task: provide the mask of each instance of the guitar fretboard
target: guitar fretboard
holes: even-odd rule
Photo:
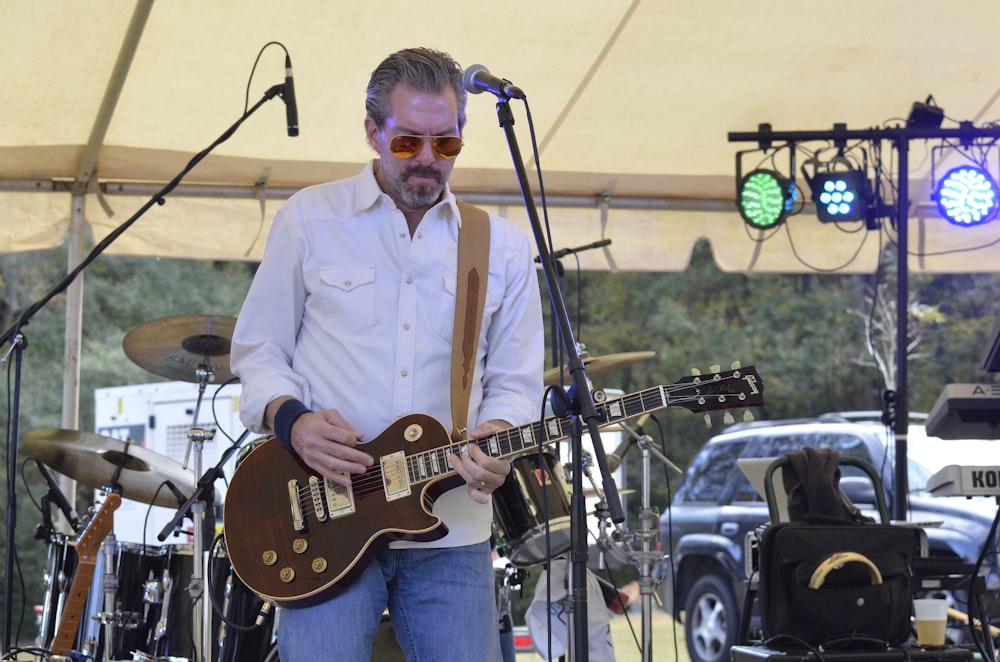
[[[595,404],[595,412],[602,426],[637,417],[672,405],[698,410],[738,406],[745,397],[742,393],[727,392],[723,382],[741,378],[738,370],[726,375],[717,374],[705,380],[695,379],[688,383],[658,386]],[[570,436],[573,418],[552,416],[541,421],[504,430],[484,439],[459,442],[415,454],[407,458],[407,471],[411,485],[442,477],[453,472],[448,462],[448,455],[453,454],[464,444],[473,443],[492,457],[503,458],[519,455],[532,448],[557,442]],[[722,391],[713,394],[712,390]]]

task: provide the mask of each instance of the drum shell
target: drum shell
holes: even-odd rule
[[[502,486],[494,492],[493,499],[495,521],[503,540],[498,550],[514,565],[524,567],[542,563],[550,557],[565,553],[570,548],[570,492],[562,466],[550,452],[526,454],[512,461],[510,473]],[[546,549],[546,530],[548,530],[548,553]]]

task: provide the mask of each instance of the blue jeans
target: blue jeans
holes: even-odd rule
[[[373,643],[384,609],[388,607],[397,638],[409,662],[501,662],[501,653],[494,577],[489,542],[464,547],[435,549],[384,549],[376,555],[360,577],[334,598],[313,607],[283,609],[279,618],[278,641],[281,662],[320,662],[328,659],[349,662],[369,662]]]

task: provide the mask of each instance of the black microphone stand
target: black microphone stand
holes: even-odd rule
[[[584,661],[588,659],[587,594],[587,562],[586,509],[582,483],[583,465],[580,419],[585,423],[593,442],[594,451],[602,474],[604,489],[612,521],[619,523],[624,521],[617,487],[607,467],[607,459],[601,442],[597,416],[584,364],[578,351],[551,255],[547,246],[513,127],[514,121],[507,95],[498,94],[497,111],[500,125],[504,130],[538,251],[552,305],[553,314],[557,317],[560,338],[567,353],[567,362],[573,385],[570,392],[576,394],[571,400],[568,413],[576,417],[572,435],[573,491],[571,502],[571,546],[570,551],[573,622],[572,650],[574,659]]]
[[[134,214],[94,247],[82,262],[65,276],[57,285],[39,300],[30,306],[0,338],[0,347],[6,342],[12,343],[4,359],[15,351],[15,376],[13,388],[10,446],[8,450],[7,483],[6,551],[3,602],[3,653],[11,649],[12,609],[15,533],[16,527],[16,497],[15,490],[17,469],[18,426],[21,383],[21,366],[22,352],[28,341],[21,332],[22,327],[27,326],[34,315],[56,296],[65,291],[78,275],[82,272],[137,220],[155,204],[162,205],[166,202],[165,198],[197,164],[201,162],[214,148],[231,137],[243,122],[266,102],[284,92],[284,85],[280,84],[271,87],[258,102],[244,112],[242,116],[205,149],[195,155],[181,171]]]

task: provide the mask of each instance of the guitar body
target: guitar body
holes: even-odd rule
[[[327,599],[337,585],[346,585],[365,569],[371,557],[395,539],[426,541],[442,538],[448,531],[439,518],[429,513],[434,499],[450,487],[462,484],[457,474],[420,486],[413,486],[410,494],[389,500],[383,479],[372,470],[379,467],[379,458],[403,451],[406,456],[451,444],[447,431],[434,418],[418,414],[399,419],[362,448],[376,459],[376,464],[365,474],[352,476],[354,513],[338,517],[331,514],[322,522],[311,511],[308,495],[304,500],[303,529],[294,528],[288,483],[295,480],[302,491],[317,474],[273,437],[263,443],[243,458],[228,488],[225,506],[225,526],[229,556],[235,572],[243,582],[261,596],[283,606],[305,606]],[[413,430],[419,428],[422,433],[413,441]]]

